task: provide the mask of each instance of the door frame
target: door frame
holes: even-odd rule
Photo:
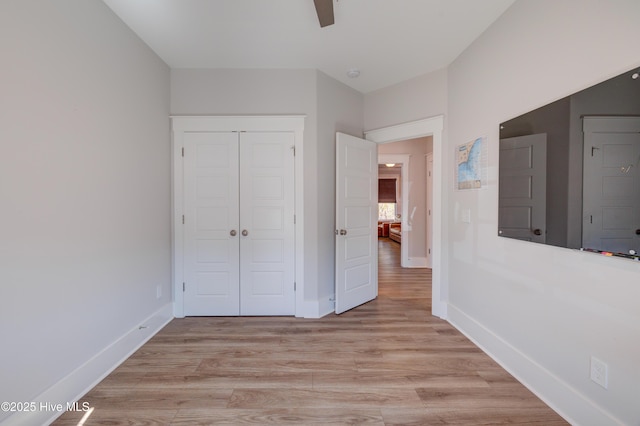
[[[187,131],[233,132],[254,131],[294,132],[294,159],[295,213],[295,317],[305,317],[304,288],[304,203],[303,190],[304,186],[303,151],[303,138],[305,115],[271,116],[191,116],[171,115],[172,153],[172,259],[173,313],[175,318],[184,318],[183,278],[184,274],[182,259],[184,255],[183,242],[184,238],[182,218],[184,213],[183,174],[183,166],[182,153],[184,147],[181,134]]]
[[[444,175],[443,170],[447,163],[444,153],[443,144],[444,116],[440,115],[433,117],[364,132],[365,138],[379,144],[428,136],[433,136],[433,156],[434,160],[433,177],[433,246],[432,261],[433,265],[432,278],[432,315],[447,319],[448,289],[446,263],[447,259],[446,252],[446,242],[443,236],[443,228],[447,226],[446,219],[443,214],[446,194],[444,186]]]
[[[433,230],[433,179],[434,175],[433,170],[433,152],[430,152],[425,155],[426,189],[426,193],[425,197],[426,203],[426,261],[428,268],[432,268],[432,262],[433,240],[432,236]]]

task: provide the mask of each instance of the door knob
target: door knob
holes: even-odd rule
[[[237,234],[236,230],[232,230],[231,229],[230,234],[232,237],[237,235]]]
[[[640,229],[636,229],[635,232],[636,235],[640,235]]]
[[[347,234],[347,230],[343,229],[342,229],[339,231],[340,235],[345,235]]]
[[[532,231],[534,232],[533,233],[538,236],[540,236],[542,233],[540,229],[536,229]]]
[[[245,228],[244,231],[243,229],[241,233],[242,235],[243,236],[247,236],[248,234],[248,232]]]

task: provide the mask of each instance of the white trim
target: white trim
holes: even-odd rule
[[[410,122],[364,132],[366,139],[378,143],[386,143],[410,139],[431,135],[436,131],[442,131],[443,125],[438,125],[439,120],[442,124],[443,116],[438,116]]]
[[[378,154],[378,164],[394,163],[402,165],[401,180],[402,212],[401,210],[401,267],[409,267],[409,258],[410,234],[407,230],[408,228],[407,219],[409,216],[409,179],[410,155],[406,154]]]
[[[60,404],[66,409],[67,405],[79,401],[85,402],[81,398],[165,326],[169,322],[173,319],[171,304],[166,304],[139,325],[130,330],[79,367],[39,395],[29,401],[35,403],[37,408],[42,403],[48,406]],[[58,417],[64,413],[64,411],[38,409],[34,411],[18,412],[7,418],[2,422],[3,426],[34,424],[50,424]]]
[[[445,248],[442,230],[444,225],[444,219],[443,215],[446,192],[443,187],[444,176],[443,169],[446,159],[444,155],[443,142],[444,116],[440,115],[435,117],[365,132],[365,139],[380,143],[384,143],[410,139],[427,136],[433,136],[433,155],[434,159],[433,180],[433,247],[432,260],[433,264],[432,279],[432,314],[443,319],[447,319],[447,304],[448,284],[445,278],[446,257],[444,252]]]
[[[187,116],[173,115],[172,120],[172,151],[173,155],[172,168],[172,237],[172,246],[174,313],[175,317],[184,317],[182,284],[183,280],[183,247],[178,242],[183,241],[182,221],[183,209],[183,175],[182,154],[183,142],[181,136],[183,131],[285,131],[294,132],[295,160],[295,214],[296,218],[295,229],[296,237],[295,260],[296,304],[295,317],[315,317],[317,310],[309,308],[304,299],[304,199],[303,138],[305,115],[263,116]]]
[[[453,305],[449,305],[449,322],[527,388],[571,424],[580,425],[621,425],[624,423],[611,413],[605,411],[584,395],[511,344]],[[555,402],[562,401],[561,407]]]
[[[426,206],[426,260],[425,258],[426,267],[432,268],[432,258],[431,254],[432,250],[433,232],[433,187],[433,151],[425,155],[425,170],[426,174],[425,178],[426,186],[426,195],[425,193]]]

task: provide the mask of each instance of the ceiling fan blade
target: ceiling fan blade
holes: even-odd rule
[[[321,27],[325,27],[334,24],[333,0],[314,0],[314,2],[319,21]]]

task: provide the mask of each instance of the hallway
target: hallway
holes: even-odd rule
[[[400,265],[400,244],[397,243],[387,238],[378,238],[379,278],[379,297],[387,297],[394,300],[399,300],[410,301],[423,307],[427,313],[431,311],[431,269],[417,268],[402,268]]]

